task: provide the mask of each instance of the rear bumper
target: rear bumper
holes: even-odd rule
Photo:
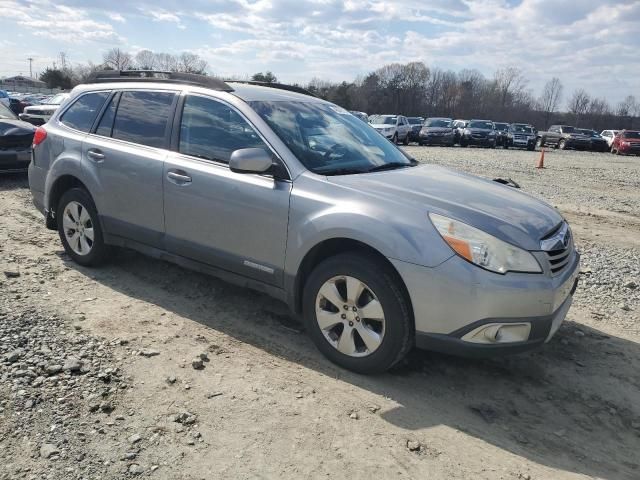
[[[551,276],[547,267],[543,267],[546,273],[536,274],[510,273],[502,275],[481,269],[456,256],[433,268],[423,267],[395,260],[391,261],[403,279],[409,293],[414,313],[417,346],[453,354],[472,356],[503,353],[514,353],[532,348],[550,339],[566,316],[578,278],[580,256],[576,251],[567,266],[559,275]],[[486,337],[491,331],[500,332],[500,338],[494,341]],[[538,260],[545,258],[542,252]]]
[[[0,151],[0,173],[15,172],[23,172],[27,170],[31,160],[31,149],[27,149],[25,150],[18,150]]]

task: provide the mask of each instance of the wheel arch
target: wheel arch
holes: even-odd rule
[[[408,290],[401,276],[395,267],[380,251],[364,242],[350,238],[344,237],[338,238],[332,238],[321,241],[314,246],[305,254],[289,289],[289,300],[290,306],[295,313],[299,315],[302,311],[302,302],[304,287],[309,276],[315,267],[324,260],[333,256],[343,253],[352,252],[362,253],[369,255],[388,269],[396,279],[401,290],[406,299],[413,320],[413,308]]]
[[[47,209],[46,212],[46,227],[53,230],[57,229],[56,213],[55,211],[62,195],[67,191],[73,188],[82,188],[90,195],[91,195],[86,185],[76,176],[69,174],[65,174],[58,177],[52,184],[47,195],[46,200]]]

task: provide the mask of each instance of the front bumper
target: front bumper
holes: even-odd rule
[[[454,135],[447,135],[419,134],[419,140],[422,144],[429,145],[453,145],[455,141]]]
[[[579,252],[574,252],[571,261],[559,275],[552,276],[547,272],[540,274],[509,273],[502,275],[487,271],[473,265],[455,255],[435,268],[428,268],[395,260],[391,260],[405,282],[413,307],[416,331],[416,345],[421,348],[466,356],[480,356],[521,352],[543,344],[554,335],[568,312],[577,283],[580,258]],[[496,331],[506,326],[504,339],[493,341],[485,341],[484,332],[492,329]],[[510,329],[515,329],[519,335],[524,331],[524,337],[515,335],[516,340],[510,341]]]
[[[464,136],[463,138],[464,142],[468,145],[481,146],[485,146],[487,147],[496,145],[496,137],[482,137]]]
[[[31,148],[21,150],[0,150],[0,173],[17,172],[23,172],[27,170],[31,159]]]

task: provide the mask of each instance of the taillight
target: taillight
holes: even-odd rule
[[[42,127],[41,126],[36,129],[33,139],[33,147],[34,147],[40,144],[47,138],[47,134],[46,130]]]

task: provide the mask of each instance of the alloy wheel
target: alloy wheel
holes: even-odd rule
[[[78,255],[84,256],[90,253],[94,243],[94,233],[93,224],[89,212],[83,205],[76,201],[71,201],[65,207],[62,220],[65,238],[71,249]]]
[[[363,282],[351,276],[336,276],[326,281],[322,286],[317,294],[315,308],[316,320],[321,331],[328,343],[341,353],[353,357],[365,357],[376,351],[381,345],[385,332],[385,317],[382,305],[373,291]]]

